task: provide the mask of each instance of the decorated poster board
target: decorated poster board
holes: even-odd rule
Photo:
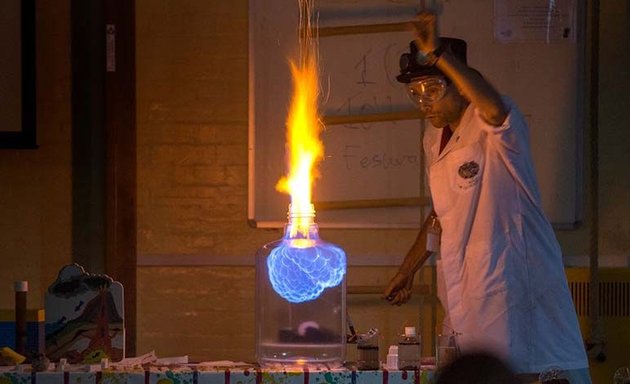
[[[123,288],[122,283],[112,280],[109,276],[88,273],[78,263],[62,267],[56,280],[49,286],[45,301],[45,336],[46,356],[54,361],[64,358],[71,364],[98,364],[104,357],[115,362],[124,359],[125,341]]]

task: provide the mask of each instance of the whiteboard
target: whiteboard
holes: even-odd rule
[[[421,1],[405,1],[369,0],[360,2],[321,0],[314,3],[318,16],[321,89],[320,108],[327,126],[321,136],[325,149],[325,156],[319,167],[321,177],[314,183],[313,196],[319,226],[342,228],[406,228],[419,226],[429,201],[423,173],[424,168],[421,141],[424,126],[397,80],[399,55],[407,50],[411,35],[402,25],[421,9]],[[556,226],[570,226],[581,219],[581,143],[579,139],[583,123],[582,101],[583,87],[581,74],[583,59],[579,18],[581,13],[573,1],[556,1],[566,11],[562,20],[573,28],[559,37],[554,33],[548,41],[524,27],[523,18],[510,19],[506,16],[520,9],[539,9],[548,2],[528,0],[506,2],[487,0],[466,2],[434,2],[439,11],[442,35],[462,38],[468,41],[468,63],[483,73],[500,91],[514,99],[528,119],[534,159],[540,185],[544,210]],[[291,83],[288,58],[298,58],[298,3],[276,0],[250,0],[249,125],[249,194],[248,217],[252,225],[259,227],[278,227],[285,223],[290,197],[275,190],[275,184],[287,171],[285,161],[285,124],[291,93]]]

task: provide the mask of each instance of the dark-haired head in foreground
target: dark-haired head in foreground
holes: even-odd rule
[[[437,380],[437,384],[520,384],[520,381],[510,367],[502,360],[491,354],[484,352],[476,352],[462,355],[438,373]]]

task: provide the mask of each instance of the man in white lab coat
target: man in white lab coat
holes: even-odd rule
[[[439,250],[438,271],[438,293],[447,314],[446,327],[460,334],[459,341],[463,352],[484,349],[505,358],[517,373],[533,376],[552,367],[558,367],[572,374],[572,383],[590,383],[587,358],[565,275],[560,249],[551,226],[542,209],[529,146],[528,128],[522,114],[509,98],[503,97],[476,71],[466,65],[466,43],[460,39],[438,38],[436,15],[430,12],[421,12],[414,22],[416,38],[410,45],[410,52],[401,56],[401,73],[397,79],[406,85],[410,97],[417,102],[423,116],[435,129],[428,127],[424,134],[423,145],[434,212],[427,218],[414,244],[384,293],[384,297],[394,305],[408,301],[414,274],[432,253]]]

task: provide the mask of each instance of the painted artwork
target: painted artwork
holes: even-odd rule
[[[46,321],[45,326],[46,354],[53,362],[65,357],[70,364],[90,364],[99,363],[103,357],[113,362],[124,359],[124,344],[125,332],[124,324],[123,285],[108,276],[87,273],[78,263],[63,267],[60,271],[57,279],[47,290],[45,304]]]

